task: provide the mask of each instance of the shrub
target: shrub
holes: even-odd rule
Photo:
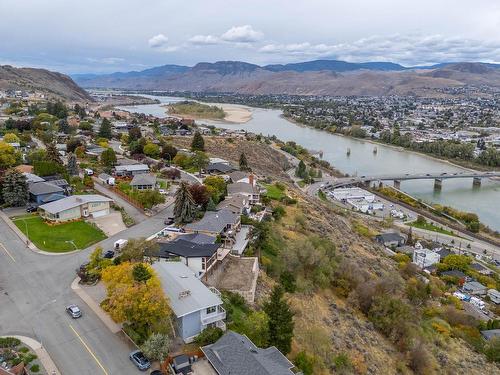
[[[314,366],[314,357],[310,355],[303,351],[302,351],[297,354],[297,355],[294,362],[297,367],[301,370],[304,375],[311,375],[313,374]]]
[[[340,373],[344,373],[352,369],[352,363],[350,359],[347,354],[343,353],[340,353],[333,358],[333,363],[335,367],[336,370]]]
[[[30,351],[29,350],[27,347],[21,347],[18,351],[22,353],[26,353]]]
[[[433,372],[434,362],[432,356],[421,342],[414,346],[411,350],[409,354],[410,358],[409,361],[409,367],[416,373],[414,374],[419,374],[423,375],[425,374],[429,374]]]
[[[490,339],[485,346],[484,351],[485,354],[488,360],[494,362],[500,362],[500,337],[495,337],[491,339]]]
[[[30,367],[30,371],[35,373],[40,371],[40,368],[38,364],[35,364]]]
[[[223,334],[223,330],[217,327],[209,327],[204,330],[196,337],[195,341],[199,346],[203,346],[211,344],[217,341]]]
[[[1,338],[0,336],[0,348],[13,348],[21,344],[21,341],[18,339],[13,337],[9,337]]]

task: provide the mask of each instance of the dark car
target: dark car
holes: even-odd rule
[[[144,371],[148,369],[151,365],[150,361],[146,358],[142,352],[138,350],[131,352],[129,356],[130,359],[135,365],[139,370]]]
[[[31,213],[36,212],[38,208],[36,205],[30,205],[26,208],[26,212]]]
[[[115,253],[113,250],[109,250],[104,253],[103,258],[110,259],[112,259],[114,257]]]
[[[151,372],[150,375],[163,375],[163,373],[159,370],[155,370]]]
[[[169,217],[165,219],[164,224],[166,225],[170,225],[174,224],[175,220],[173,217]]]
[[[80,318],[82,315],[82,313],[78,306],[74,304],[73,304],[66,307],[66,311],[73,319]]]

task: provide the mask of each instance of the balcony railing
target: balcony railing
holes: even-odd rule
[[[216,312],[212,313],[201,318],[201,321],[203,325],[211,324],[212,323],[226,319],[226,313],[225,309],[221,306],[217,306],[217,308]]]

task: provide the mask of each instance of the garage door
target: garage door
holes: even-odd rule
[[[109,209],[107,209],[98,211],[92,213],[93,218],[96,218],[104,216],[109,214]]]

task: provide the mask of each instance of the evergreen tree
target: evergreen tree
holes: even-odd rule
[[[182,182],[179,187],[176,193],[175,199],[174,210],[174,217],[176,222],[183,223],[187,223],[193,221],[195,214],[195,203],[193,198],[189,190],[188,184]]]
[[[296,169],[295,174],[298,177],[303,179],[307,177],[307,169],[305,164],[301,159]]]
[[[264,310],[269,318],[269,344],[275,346],[286,356],[291,350],[291,343],[293,336],[294,325],[293,320],[293,313],[285,299],[283,289],[278,284],[273,290],[270,298],[264,305]]]
[[[111,139],[112,137],[112,132],[111,123],[108,119],[104,118],[101,123],[101,125],[99,131],[98,136],[102,138]]]
[[[58,124],[59,131],[63,133],[68,134],[71,132],[71,128],[70,127],[67,120],[65,119],[61,119]]]
[[[140,128],[138,126],[134,126],[128,130],[128,139],[129,143],[133,142],[134,141],[138,141],[142,136]]]
[[[247,159],[245,153],[242,152],[240,155],[239,162],[239,166],[241,171],[249,171],[250,169],[248,165]]]
[[[204,152],[200,151],[196,151],[194,156],[191,159],[191,164],[199,170],[199,174],[201,177],[202,169],[204,169],[208,166],[210,161],[208,157]]]
[[[72,152],[68,157],[67,169],[70,176],[73,176],[78,175],[78,169],[76,157]]]
[[[50,142],[52,143],[48,143],[46,147],[47,156],[47,160],[58,164],[61,165],[63,164],[58,151],[54,142]]]
[[[105,166],[110,168],[111,167],[115,165],[117,161],[116,154],[114,150],[110,148],[107,148],[106,150],[101,153],[101,163]]]
[[[192,144],[191,142],[191,147],[192,151],[205,151],[205,147],[204,140],[200,132],[198,131],[196,131],[193,137]]]
[[[133,268],[132,273],[133,277],[136,282],[142,282],[144,283],[152,277],[151,273],[150,272],[146,266],[142,263],[138,263],[133,266]]]
[[[17,207],[23,206],[27,203],[29,194],[28,191],[28,186],[26,178],[22,173],[14,169],[10,169],[5,175],[2,182],[2,196],[5,203],[10,206]]]
[[[206,208],[207,211],[216,211],[217,207],[214,202],[212,198],[213,197],[210,197],[207,203]]]

